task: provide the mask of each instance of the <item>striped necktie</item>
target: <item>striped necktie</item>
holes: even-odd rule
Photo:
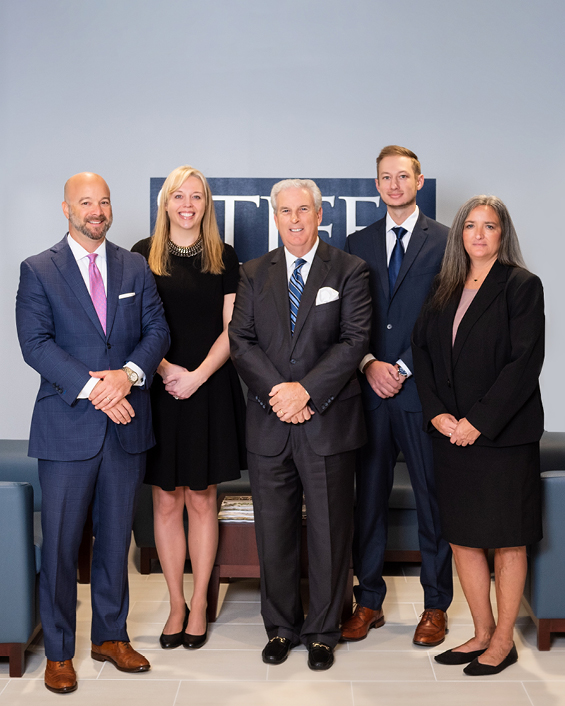
[[[291,333],[294,334],[297,317],[300,301],[304,288],[304,282],[301,273],[301,269],[306,262],[307,261],[299,257],[295,262],[295,267],[289,281],[289,297],[290,307]]]
[[[95,261],[98,255],[95,253],[88,254],[89,262],[89,276],[90,294],[104,333],[106,334],[106,326],[107,304],[106,295],[103,282],[102,277]]]

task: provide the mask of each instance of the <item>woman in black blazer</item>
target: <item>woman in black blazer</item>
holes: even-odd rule
[[[526,576],[526,546],[541,539],[541,495],[539,457],[539,440],[543,432],[543,411],[538,381],[544,355],[544,318],[543,289],[538,277],[525,270],[515,229],[505,205],[496,197],[477,196],[465,203],[454,218],[441,270],[431,294],[417,322],[413,334],[414,369],[427,430],[432,434],[437,488],[443,534],[452,546],[457,569],[474,620],[475,634],[469,641],[434,658],[442,664],[469,664],[464,670],[467,675],[497,674],[518,659],[512,635]],[[490,599],[490,573],[485,550],[495,548],[495,579],[499,624],[494,619]]]

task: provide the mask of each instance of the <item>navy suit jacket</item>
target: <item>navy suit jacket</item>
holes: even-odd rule
[[[412,330],[435,277],[439,271],[445,249],[448,231],[447,227],[427,217],[420,211],[391,298],[389,290],[386,244],[386,217],[348,236],[344,250],[360,257],[367,262],[370,270],[370,288],[373,304],[373,313],[370,344],[370,352],[379,360],[394,364],[401,358],[414,374],[411,344]],[[402,409],[413,412],[422,411],[413,375],[404,382],[401,390],[395,398]],[[373,410],[384,402],[371,388],[364,374],[359,374],[366,409]]]
[[[269,406],[269,392],[274,385],[283,382],[300,382],[310,395],[315,414],[304,425],[310,445],[316,454],[324,456],[350,451],[364,444],[366,439],[360,388],[355,372],[358,365],[368,350],[371,311],[367,267],[364,262],[320,240],[301,298],[294,335],[291,335],[287,271],[285,255],[282,247],[242,265],[240,281],[232,320],[229,327],[232,359],[237,370],[248,387],[247,426],[247,447],[250,452],[271,457],[282,452],[289,436],[291,424],[280,421]],[[316,304],[317,294],[322,287],[332,288],[339,296],[332,301]]]
[[[66,238],[48,250],[22,262],[16,305],[16,320],[19,340],[25,361],[42,376],[31,423],[29,455],[47,460],[74,461],[92,458],[102,447],[109,419],[105,413],[96,409],[88,399],[76,399],[90,377],[89,371],[119,369],[130,360],[146,373],[145,387],[132,387],[128,400],[137,414],[129,424],[116,426],[119,439],[125,451],[139,454],[154,445],[148,389],[157,366],[167,351],[170,343],[169,332],[153,276],[144,258],[106,241],[107,265],[107,333],[103,331],[89,293]],[[118,295],[130,293],[135,295],[123,298]]]

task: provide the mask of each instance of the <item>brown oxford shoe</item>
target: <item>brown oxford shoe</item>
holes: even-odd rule
[[[105,641],[99,646],[92,644],[91,657],[98,661],[109,661],[120,671],[133,673],[149,671],[151,665],[146,658],[132,648],[130,642],[120,641]]]
[[[382,627],[385,622],[383,609],[375,610],[357,605],[353,615],[342,625],[342,630],[341,641],[358,641],[366,639],[369,629]]]
[[[44,679],[46,688],[55,693],[68,693],[77,690],[77,682],[76,673],[73,667],[72,659],[62,661],[55,661],[47,660]]]
[[[443,642],[448,631],[447,624],[447,613],[439,609],[426,609],[422,614],[418,625],[415,632],[413,642],[418,645],[430,647],[438,645]]]

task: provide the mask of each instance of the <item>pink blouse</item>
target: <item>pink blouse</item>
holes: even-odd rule
[[[452,347],[454,344],[455,340],[460,323],[465,314],[478,291],[478,290],[464,288],[462,292],[461,298],[454,318],[452,336]]]

